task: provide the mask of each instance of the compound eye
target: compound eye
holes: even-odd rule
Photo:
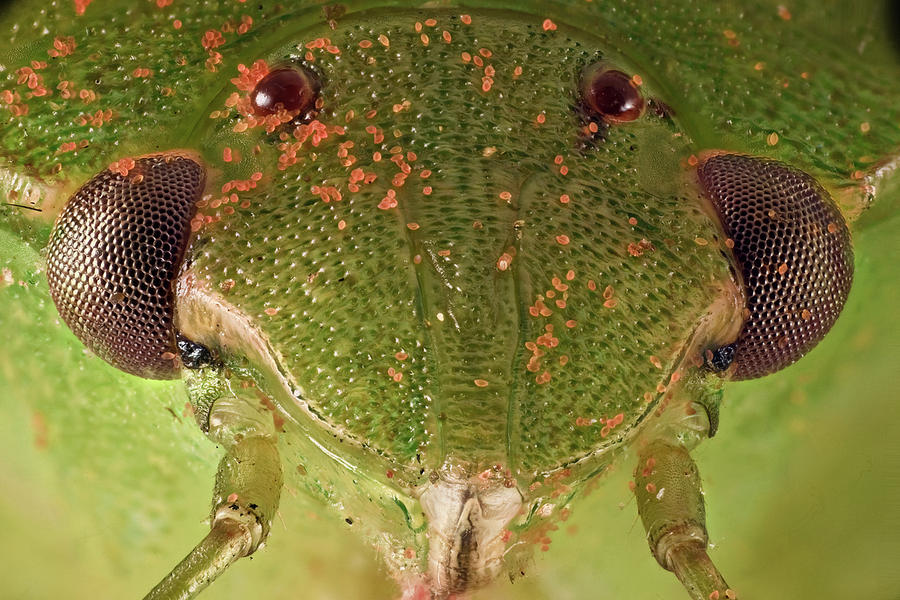
[[[621,71],[594,65],[586,74],[582,84],[582,93],[586,104],[590,111],[607,122],[616,123],[632,121],[641,116],[645,107],[645,102],[638,88],[630,77]]]
[[[272,71],[260,80],[250,94],[251,105],[255,113],[260,116],[275,114],[282,109],[290,113],[294,113],[302,117],[314,109],[319,91],[319,84],[317,79],[312,73],[300,68],[282,67]]]
[[[746,320],[737,341],[718,355],[727,356],[731,365],[727,374],[733,379],[751,379],[775,372],[799,359],[819,342],[834,324],[846,301],[852,283],[853,257],[849,231],[839,211],[825,190],[809,175],[776,161],[740,155],[725,154],[708,158],[697,170],[702,189],[717,211],[726,235],[733,243],[733,255],[742,273],[747,299]]]
[[[205,170],[195,161],[175,154],[120,160],[116,172],[108,169],[95,176],[72,196],[61,213],[53,230],[48,248],[48,278],[51,295],[62,318],[79,339],[97,355],[123,371],[146,378],[165,379],[178,376],[177,349],[173,322],[174,308],[173,283],[181,266],[189,238],[191,220],[205,184]]]

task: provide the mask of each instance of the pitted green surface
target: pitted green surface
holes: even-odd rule
[[[435,467],[448,458],[484,466],[495,463],[528,473],[550,470],[614,442],[656,401],[684,344],[714,296],[714,283],[728,278],[727,265],[715,245],[699,245],[696,239],[713,241],[717,232],[684,182],[688,151],[672,123],[649,112],[638,122],[609,129],[588,141],[577,109],[580,72],[605,54],[591,38],[575,39],[506,13],[473,16],[471,24],[460,23],[457,12],[434,11],[354,23],[348,19],[333,30],[302,32],[286,50],[262,57],[270,64],[303,59],[307,46],[326,34],[335,51],[314,53],[312,67],[321,73],[323,109],[317,120],[331,133],[323,141],[308,140],[294,152],[299,162],[279,171],[267,170],[245,207],[225,215],[198,234],[193,269],[258,324],[283,359],[304,400],[332,426],[400,462],[412,464],[419,452]],[[271,164],[284,145],[273,134],[257,160]],[[227,138],[240,117],[235,112],[221,121],[219,137]],[[356,168],[377,178],[353,192]],[[331,187],[327,202],[319,195]]]

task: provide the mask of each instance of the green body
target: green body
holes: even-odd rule
[[[347,438],[346,446],[363,443],[411,481],[447,462],[471,462],[476,473],[499,463],[526,481],[615,443],[656,404],[658,384],[667,379],[715,292],[715,283],[728,278],[727,264],[715,245],[698,246],[696,238],[713,239],[718,231],[701,209],[680,165],[690,153],[676,127],[657,117],[609,131],[597,148],[582,148],[574,82],[597,55],[598,40],[542,30],[534,21],[499,12],[464,25],[450,11],[346,17],[338,30],[313,29],[296,34],[302,45],[326,35],[342,54],[318,53],[314,64],[323,78],[321,124],[345,128],[317,144],[308,140],[299,152],[300,162],[282,170],[267,170],[279,150],[268,148],[252,157],[251,146],[268,141],[264,134],[234,135],[234,119],[224,119],[207,139],[214,149],[220,136],[246,147],[254,167],[265,173],[259,187],[237,197],[251,205],[202,229],[194,240],[191,268],[199,279],[254,322],[275,350],[299,397],[324,427]],[[483,70],[458,58],[465,49],[477,54],[480,48],[491,49],[495,83],[489,93],[481,90]],[[414,24],[431,16],[444,26],[428,28],[437,41],[424,46]],[[275,65],[297,52],[292,43],[261,55]],[[622,412],[628,418],[610,434],[599,436],[603,423]],[[354,168],[378,178],[349,191]],[[339,189],[343,199],[324,201],[311,187]],[[644,239],[654,244],[635,257],[627,249]],[[605,309],[605,287],[612,286],[618,305]],[[594,427],[575,427],[578,417],[599,422]],[[402,186],[394,178],[405,166],[410,172]],[[397,206],[379,209],[392,193]],[[197,341],[217,345],[214,332]],[[512,73],[517,64],[528,70],[519,78]],[[375,41],[369,50],[358,47],[361,40]],[[390,40],[390,49],[377,42],[382,34]],[[440,38],[441,30],[451,33],[449,45]],[[533,316],[530,306],[547,307]],[[411,107],[394,112],[405,99]],[[509,267],[497,266],[506,253]]]
[[[663,399],[656,387],[670,380],[708,307],[728,280],[728,264],[715,243],[717,227],[704,213],[686,167],[689,155],[717,147],[781,158],[816,175],[852,216],[890,179],[876,177],[898,142],[897,66],[872,13],[825,32],[808,27],[818,16],[795,10],[788,21],[773,6],[739,17],[690,7],[639,15],[620,7],[586,5],[534,8],[534,16],[504,10],[331,11],[332,30],[320,8],[278,13],[273,7],[226,5],[215,16],[209,9],[145,4],[112,21],[98,4],[73,21],[72,6],[51,13],[50,37],[19,29],[10,54],[0,56],[27,115],[10,115],[0,132],[0,185],[27,198],[27,185],[65,195],[118,158],[181,148],[197,151],[215,169],[215,183],[264,174],[258,188],[241,193],[232,215],[212,204],[200,210],[214,219],[196,234],[191,270],[264,334],[277,360],[276,371],[226,343],[219,349],[240,380],[253,381],[286,421],[281,439],[288,486],[337,507],[340,514],[370,532],[385,531],[392,543],[417,547],[421,520],[409,495],[430,473],[456,463],[475,473],[497,465],[524,489],[535,491],[527,506],[537,507],[571,488],[608,462],[604,449],[613,447]],[[137,457],[161,451],[162,468],[177,471],[196,445],[201,456],[214,456],[181,415],[183,400],[169,400],[171,437],[154,424],[146,446],[110,413],[131,406],[95,358],[64,372],[70,388],[106,397],[105,405],[47,401],[63,388],[47,381],[22,386],[20,360],[2,365],[18,403],[31,403],[39,448],[65,438],[101,446],[83,452]],[[263,58],[272,64],[307,51],[296,47],[328,36],[339,53],[316,50],[314,67],[322,73],[325,104],[319,120],[345,131],[301,148],[299,163],[278,169],[279,138],[257,129],[236,133],[227,101],[238,66]],[[673,108],[673,118],[647,114],[639,122],[610,129],[604,139],[584,147],[573,108],[581,68],[600,58],[629,73],[641,74],[645,93]],[[164,522],[189,504],[165,507],[145,500],[176,497],[158,486],[116,492],[141,466],[118,460],[122,473],[97,473],[112,516],[150,508],[135,526]],[[49,227],[11,210],[3,225],[14,278],[38,278],[36,256],[22,251],[18,239],[39,247]],[[13,324],[46,321],[30,338],[67,336],[47,321],[52,309],[44,285],[3,289]],[[227,32],[215,72],[203,68],[210,53],[199,42],[205,31],[254,17],[248,33]],[[49,94],[28,99],[15,71],[32,60],[51,60],[40,70]],[[482,70],[459,57],[490,48],[495,82],[487,93],[481,90]],[[527,343],[548,332],[559,342],[530,370]],[[71,56],[45,59],[54,35],[76,35],[77,46]],[[94,102],[61,98],[60,81],[97,92]],[[344,188],[354,167],[378,176],[356,194]],[[391,186],[399,165],[388,158],[401,153],[412,170],[403,186]],[[84,113],[111,108],[110,121],[92,128],[78,119]],[[848,59],[845,37],[865,42],[862,58]],[[343,199],[326,202],[311,187],[337,186]],[[79,347],[66,337],[66,351],[27,340],[43,352],[73,353]],[[602,421],[621,413],[624,423],[601,435]],[[553,309],[551,316],[531,315],[538,296]],[[527,515],[518,523],[524,540],[538,525]],[[352,141],[353,166],[344,164],[340,143]],[[398,190],[396,207],[377,206],[391,188]],[[654,245],[636,257],[628,245],[646,239]],[[39,440],[48,419],[50,432],[82,432]],[[604,307],[605,286],[613,286],[617,304]],[[225,146],[238,152],[241,162],[224,163]],[[413,25],[432,17],[439,23],[418,33]],[[276,373],[286,374],[291,394],[275,384]],[[375,125],[386,137],[376,144],[366,126]],[[155,386],[162,395],[179,396],[177,388]],[[509,268],[497,267],[503,253],[513,255]],[[549,16],[558,27],[550,32],[540,26]],[[3,23],[23,21],[13,8]],[[473,14],[471,26],[450,15]],[[150,68],[151,77],[137,77],[134,68]],[[562,175],[554,158],[561,156],[569,174]]]

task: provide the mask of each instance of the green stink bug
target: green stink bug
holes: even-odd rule
[[[354,527],[386,532],[395,570],[408,574],[425,568],[424,539],[437,546],[411,491],[443,480],[441,460],[418,467],[422,447],[443,448],[436,456],[467,456],[490,468],[470,474],[531,489],[504,544],[546,546],[550,530],[574,491],[597,466],[588,459],[610,438],[639,424],[634,402],[650,392],[649,410],[659,407],[670,390],[638,389],[660,369],[672,385],[686,339],[712,296],[692,293],[672,315],[673,293],[651,279],[663,272],[685,277],[676,288],[703,288],[690,269],[699,261],[708,275],[729,269],[706,216],[689,208],[690,160],[713,148],[777,158],[810,172],[851,212],[867,202],[868,186],[887,186],[883,161],[895,144],[893,107],[874,112],[867,102],[890,94],[890,54],[879,29],[866,20],[855,31],[870,66],[801,66],[803,52],[764,46],[783,27],[802,38],[802,11],[761,10],[755,16],[676,9],[644,17],[588,7],[540,7],[520,15],[488,10],[379,11],[365,6],[279,13],[273,8],[223,8],[135,7],[105,23],[101,6],[76,4],[86,19],[69,32],[61,11],[32,35],[27,26],[5,66],[10,77],[4,143],[11,204],[27,204],[26,188],[68,196],[97,173],[151,180],[141,156],[194,150],[217,188],[190,222],[200,243],[192,263],[222,294],[239,293],[242,282],[262,295],[237,302],[276,352],[255,355],[235,342],[249,331],[179,321],[179,333],[212,348],[234,379],[202,376],[193,385],[192,410],[214,409],[201,400],[221,396],[222,385],[277,407],[286,404],[270,388],[279,370],[307,373],[288,387],[315,418],[347,426],[348,439],[322,440],[288,409],[286,444],[295,448],[306,435],[339,465],[358,464],[361,447],[374,447],[387,461],[332,475],[304,448],[291,455],[289,484],[340,507]],[[259,58],[269,71],[281,60],[322,77],[321,120],[273,124],[240,104],[260,81]],[[649,108],[632,124],[585,114],[584,80],[595,67],[640,76]],[[593,414],[592,396],[565,382],[586,386],[584,359],[611,354],[594,386],[633,385],[621,410]],[[309,347],[307,333],[294,339],[290,323],[312,322],[343,372],[362,373],[341,380],[298,352]],[[304,210],[311,215],[293,225],[306,233],[259,233],[273,246],[239,255],[217,249],[244,243],[229,234],[298,218]],[[426,181],[423,171],[439,172],[444,185],[416,187],[434,202],[406,203],[389,194],[399,173]],[[639,327],[609,338],[599,350],[576,340],[586,326],[591,338],[626,321],[602,316],[602,309],[626,313]],[[450,191],[475,199],[487,187],[497,211],[473,217],[476,206],[452,215]],[[9,231],[40,244],[48,232],[17,215],[9,218]],[[404,390],[395,411],[364,408],[375,390]],[[348,196],[374,172],[375,202],[354,204]],[[598,242],[589,260],[585,240],[601,217],[611,241]],[[384,253],[371,263],[340,259],[338,253],[380,248]],[[635,333],[665,330],[673,336],[655,352]],[[141,53],[145,40],[131,31],[139,24],[158,35],[159,48]],[[631,287],[614,266],[651,278],[649,287]],[[318,387],[343,392],[347,399],[310,402]],[[413,325],[371,306],[409,307]],[[834,91],[841,77],[855,77],[855,93],[844,97]],[[692,44],[667,42],[662,31],[692,33]],[[499,418],[512,397],[526,419]],[[303,202],[273,207],[271,190]],[[444,334],[438,342],[418,339],[415,327]],[[479,358],[449,332],[456,330],[484,354]],[[540,271],[516,272],[531,257],[539,256]],[[109,29],[121,28],[112,50],[102,50]],[[428,352],[446,353],[445,371],[431,363]],[[286,361],[267,371],[260,356],[269,354]],[[343,163],[364,150],[368,169]],[[583,213],[591,199],[603,198],[600,214]],[[424,278],[416,284],[396,279],[408,269]],[[726,57],[720,73],[704,70],[715,57]],[[489,302],[515,296],[516,311]],[[350,505],[349,498],[381,505],[375,510]],[[509,358],[486,361],[508,342]],[[581,32],[587,15],[598,22],[596,30]],[[584,473],[561,475],[571,465],[586,466]],[[497,458],[496,439],[505,439],[505,457]],[[453,172],[463,149],[469,166]],[[339,169],[350,167],[350,178],[337,184]],[[532,379],[513,386],[513,370]],[[556,400],[562,388],[573,394],[569,403]],[[552,373],[546,351],[568,346],[555,354]],[[604,186],[611,181],[622,186],[619,197]],[[479,310],[488,311],[492,325],[479,321]],[[311,299],[309,305],[295,304],[292,295]],[[424,133],[410,135],[417,118]],[[462,582],[438,591],[463,590]],[[384,66],[390,76],[372,78]],[[432,400],[447,408],[431,412]]]

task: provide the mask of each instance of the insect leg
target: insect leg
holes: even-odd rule
[[[658,562],[666,569],[674,572],[694,600],[728,599],[737,598],[706,553],[708,538],[705,523],[705,510],[698,470],[687,449],[673,440],[654,440],[643,447],[639,453],[639,462],[635,472],[635,491],[639,512],[647,533],[651,550]]]
[[[234,397],[222,397],[213,404],[209,417],[209,436],[226,447],[226,454],[220,462],[216,477],[210,533],[146,596],[145,600],[186,600],[193,597],[207,586],[237,559],[252,554],[266,538],[279,501],[283,479],[276,438],[269,415],[261,415],[244,400]]]

